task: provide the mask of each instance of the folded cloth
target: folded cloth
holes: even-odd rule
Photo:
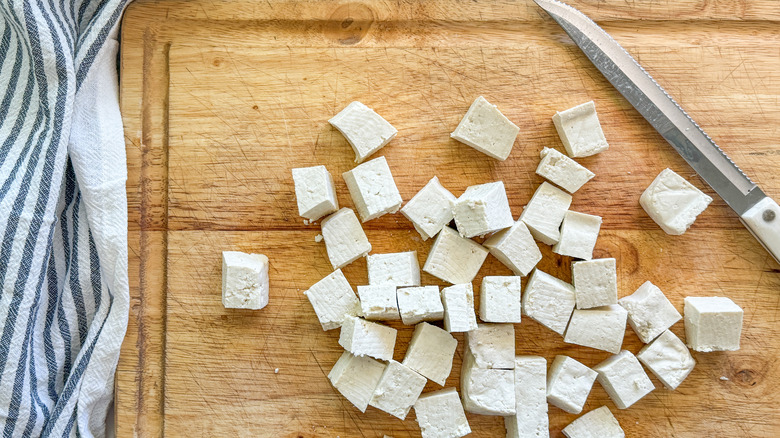
[[[128,0],[76,0],[70,1],[0,0],[0,286],[0,426],[3,436],[105,436],[107,413],[113,397],[113,382],[120,346],[126,330],[128,316],[126,164],[122,126],[118,104],[117,69],[117,32],[119,20]]]

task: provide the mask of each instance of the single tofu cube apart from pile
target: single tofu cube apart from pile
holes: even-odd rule
[[[420,286],[420,270],[416,251],[409,251],[407,252],[367,255],[368,280],[370,285],[386,285],[388,284],[398,286]]]
[[[292,172],[299,215],[311,221],[315,221],[326,215],[337,211],[339,207],[334,184],[332,177],[324,165],[302,168],[293,168]]]
[[[328,375],[328,377],[334,387],[357,408],[364,413],[366,410],[385,369],[386,365],[376,360],[369,357],[358,357],[353,355],[346,350],[335,364]]]
[[[396,329],[350,315],[346,315],[341,327],[339,343],[344,349],[356,356],[369,356],[381,360],[387,361],[392,359],[394,350],[397,333]]]
[[[599,234],[602,218],[598,216],[571,211],[566,211],[560,231],[560,236],[559,240],[553,247],[553,252],[562,255],[585,260],[591,260],[593,251]]]
[[[479,151],[496,159],[503,161],[510,155],[514,142],[519,132],[519,128],[501,113],[496,106],[490,103],[480,95],[473,103],[451,136],[454,139],[466,144]]]
[[[558,355],[554,360],[550,367],[547,377],[547,402],[569,413],[576,414],[581,412],[598,374],[583,364],[567,356]]]
[[[483,415],[507,416],[516,414],[514,379],[514,370],[481,368],[477,366],[473,356],[470,351],[465,351],[463,360],[460,383],[461,394],[464,408],[467,412]]]
[[[404,420],[410,410],[422,392],[427,382],[426,378],[402,364],[390,359],[369,403],[371,405],[400,419]]]
[[[647,213],[668,235],[682,235],[694,222],[698,216],[705,210],[713,199],[705,194],[678,174],[668,168],[663,170],[643,193],[640,198],[640,204]]]
[[[618,303],[628,311],[628,322],[643,343],[648,343],[665,331],[682,318],[680,314],[657,286],[648,281],[638,288],[633,294],[620,299]]]
[[[361,305],[352,288],[340,269],[338,269],[310,287],[304,294],[309,300],[322,326],[323,330],[329,330],[341,327],[346,315],[357,316],[361,315]]]
[[[234,251],[222,251],[222,303],[225,308],[248,309],[259,310],[267,305],[269,300],[269,259],[263,254],[250,254]]]
[[[536,173],[551,182],[561,187],[570,193],[574,193],[596,175],[572,159],[554,149],[545,147],[541,152],[541,160],[536,170]]]
[[[321,224],[323,237],[329,259],[334,269],[339,269],[368,254],[371,250],[371,246],[354,211],[348,208],[342,208],[324,219]]]
[[[582,310],[578,309],[574,311],[565,334],[564,342],[593,348],[610,352],[614,354],[620,351],[624,338],[627,316],[627,311],[619,305],[612,305],[602,307]]]
[[[529,317],[535,320],[556,333],[563,335],[575,306],[575,290],[573,286],[536,268],[529,279],[522,300],[523,312]]]
[[[397,300],[399,310],[403,324],[408,325],[413,325],[423,321],[435,321],[442,320],[444,316],[444,308],[442,303],[438,286],[418,286],[416,287],[403,287],[397,289]]]
[[[470,283],[477,274],[488,254],[488,250],[481,245],[469,239],[461,237],[458,232],[445,225],[440,232],[433,244],[423,268],[424,271],[440,279],[453,284]]]
[[[476,367],[490,369],[513,369],[515,364],[515,333],[513,324],[478,324],[477,329],[470,331],[466,333],[466,350],[473,355]]]
[[[608,145],[595,110],[594,101],[590,101],[561,112],[557,112],[553,117],[553,121],[560,138],[569,156],[574,157],[586,157],[608,150]]]
[[[355,162],[360,163],[391,141],[397,135],[397,130],[383,118],[367,106],[355,100],[335,116],[329,120],[330,124],[340,131],[349,142],[356,154]]]
[[[441,289],[441,296],[444,309],[444,326],[447,331],[451,333],[456,332],[467,332],[477,328],[477,321],[474,309],[474,304],[473,287],[471,283],[463,283]]]
[[[418,424],[421,430],[422,438],[460,438],[472,433],[458,394],[455,388],[446,388],[441,390],[421,395],[414,405],[415,412]]]
[[[511,228],[500,231],[491,236],[483,242],[483,246],[489,249],[490,253],[510,269],[518,276],[527,276],[530,271],[535,267],[542,258],[542,254],[536,242],[524,222],[518,220],[513,224]]]
[[[361,309],[364,317],[369,320],[400,320],[400,315],[397,302],[396,290],[396,286],[392,285],[370,285],[364,286],[362,285],[357,287],[360,300]]]
[[[687,345],[692,349],[699,352],[728,351],[734,351],[740,349],[740,340],[743,318],[743,310],[729,298],[723,297],[686,297],[684,301],[684,320]]]
[[[480,293],[480,317],[482,321],[500,323],[520,323],[522,314],[521,291],[521,277],[517,276],[484,276]]]
[[[546,396],[546,377],[547,363],[545,358],[536,356],[517,356],[515,360],[514,380],[516,414],[504,417],[507,434],[507,438],[524,438],[528,437],[539,438],[549,438],[548,406]]]
[[[598,374],[597,378],[615,404],[620,409],[626,409],[655,389],[654,385],[645,372],[637,358],[630,351],[624,350],[597,365],[594,369]]]
[[[585,309],[610,305],[618,303],[616,264],[615,258],[605,258],[592,260],[573,262],[572,267],[572,278],[576,293],[576,304],[578,309]]]
[[[460,235],[467,238],[479,236],[510,227],[514,224],[503,182],[499,181],[478,185],[470,186],[455,202],[452,207],[455,222]]]
[[[388,213],[394,213],[399,210],[402,200],[384,155],[379,157],[359,165],[351,170],[342,174],[359,215],[363,223]]]
[[[424,240],[434,237],[442,228],[451,222],[453,218],[452,205],[457,199],[454,195],[442,186],[437,177],[434,176],[417,194],[402,207],[400,211],[407,219],[411,221],[417,231]]]
[[[519,219],[526,224],[529,230],[535,239],[547,245],[552,245],[558,242],[560,238],[560,227],[566,213],[572,201],[572,197],[567,193],[544,181],[535,192],[531,199],[521,214]]]
[[[625,438],[625,434],[617,420],[607,406],[602,406],[583,415],[571,423],[562,430],[563,434],[568,438]]]
[[[663,384],[667,388],[671,390],[675,389],[684,381],[694,368],[695,362],[688,349],[682,341],[675,334],[668,330],[666,330],[651,343],[642,348],[637,355],[638,360],[645,365]]]
[[[427,323],[421,323],[416,326],[403,361],[404,365],[436,383],[443,386],[451,372],[453,359],[458,343],[454,337],[443,329]]]

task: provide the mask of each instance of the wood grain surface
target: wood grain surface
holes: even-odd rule
[[[751,237],[732,212],[589,63],[558,26],[530,1],[272,2],[185,0],[134,2],[127,10],[122,28],[121,104],[127,138],[131,313],[116,379],[116,425],[118,437],[189,436],[340,437],[420,437],[413,411],[403,422],[373,408],[362,414],[332,388],[325,376],[340,354],[337,329],[324,333],[302,292],[331,271],[317,224],[305,225],[297,213],[290,168],[324,163],[335,177],[340,204],[353,206],[340,174],[354,166],[352,149],[326,121],[352,100],[361,100],[392,123],[400,134],[379,153],[387,158],[402,196],[407,201],[435,174],[457,196],[469,185],[503,179],[515,217],[543,179],[533,174],[543,146],[562,148],[550,118],[557,111],[594,99],[610,148],[607,152],[579,160],[598,175],[575,194],[572,209],[605,218],[595,255],[618,258],[619,296],[628,295],[647,279],[659,286],[681,312],[684,296],[728,296],[745,309],[742,348],[737,352],[694,354],[698,366],[677,391],[668,391],[652,376],[657,389],[627,410],[617,410],[599,383],[595,384],[584,411],[607,404],[630,437],[779,437],[780,268]],[[581,0],[572,2],[620,41],[766,193],[780,198],[780,10],[775,0],[685,0],[667,1]],[[637,203],[642,190],[667,166],[684,176],[716,199],[684,236],[667,236],[650,220]],[[271,300],[262,311],[225,310],[220,301],[221,258],[223,249],[263,253],[271,259]],[[448,137],[470,104],[479,95],[485,96],[522,129],[509,159],[500,163]],[[570,355],[592,367],[610,354],[565,344],[560,337],[526,317],[517,327],[517,354]],[[375,253],[417,249],[421,265],[430,248],[399,213],[364,224]],[[474,437],[503,437],[502,418],[468,415]],[[539,268],[570,281],[570,261],[542,245],[545,257]],[[343,270],[354,286],[367,283],[365,260],[359,260]],[[551,436],[577,417],[550,406]],[[486,275],[508,275],[510,271],[490,256],[474,283]],[[413,328],[390,324],[400,330],[394,359],[402,359]],[[457,387],[463,343],[458,333],[459,346],[448,385]],[[623,347],[636,353],[642,344],[628,327]],[[443,284],[424,273],[425,284]],[[672,331],[684,335],[682,321]],[[429,381],[426,392],[440,388]]]

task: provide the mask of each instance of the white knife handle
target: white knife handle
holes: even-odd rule
[[[760,201],[741,216],[741,220],[754,236],[774,258],[780,264],[780,206],[768,196]]]

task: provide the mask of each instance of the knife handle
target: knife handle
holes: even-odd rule
[[[775,259],[780,264],[780,207],[775,201],[768,197],[765,197],[741,216],[740,218],[743,223],[753,235]]]

